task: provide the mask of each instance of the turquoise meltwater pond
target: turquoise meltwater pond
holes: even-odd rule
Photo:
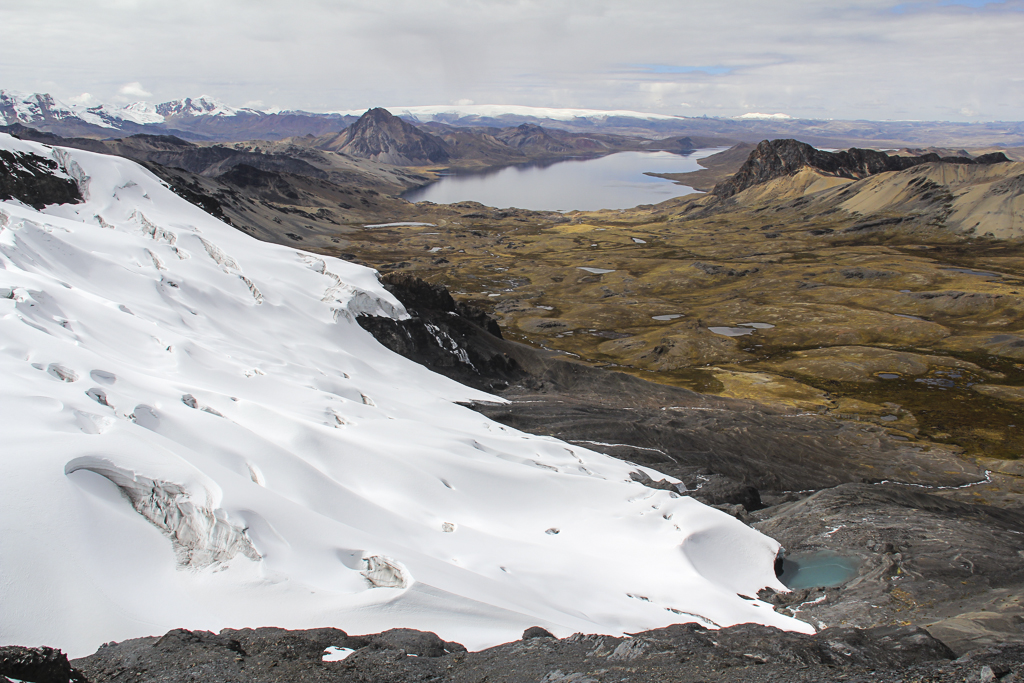
[[[842,585],[856,576],[859,563],[856,559],[845,557],[829,551],[821,551],[810,553],[796,553],[786,556],[783,561],[783,572],[779,579],[791,590],[816,587],[832,587]]]

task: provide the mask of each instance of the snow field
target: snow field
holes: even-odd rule
[[[752,621],[805,632],[811,626],[778,614],[763,602],[740,599],[767,585],[783,590],[771,569],[778,544],[715,509],[630,481],[631,465],[571,444],[514,431],[454,403],[497,399],[444,378],[384,349],[353,320],[358,312],[402,318],[408,314],[365,267],[251,239],[180,199],[146,170],[124,159],[50,147],[0,135],[0,148],[56,158],[82,188],[86,202],[36,211],[15,201],[0,202],[0,459],[6,476],[0,478],[0,643],[59,646],[75,657],[90,653],[103,642],[190,628],[334,626],[356,634],[403,626],[431,631],[475,649],[513,640],[528,626],[541,625],[561,637],[576,631],[619,634],[685,621],[724,625]]]

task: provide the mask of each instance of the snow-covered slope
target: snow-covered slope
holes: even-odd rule
[[[89,108],[87,111],[102,119],[105,125],[120,127],[124,122],[128,122],[143,125],[159,124],[165,122],[165,116],[157,111],[157,106],[144,102],[137,102],[122,106],[104,104]]]
[[[12,200],[0,204],[0,539],[0,643],[59,646],[82,656],[103,642],[185,628],[334,626],[358,633],[400,626],[424,629],[475,648],[515,639],[526,626],[539,624],[562,636],[575,631],[621,633],[687,620],[723,625],[752,621],[798,630],[810,628],[749,597],[765,584],[782,589],[771,571],[777,544],[721,512],[628,479],[633,466],[553,439],[527,435],[489,421],[454,401],[489,398],[388,352],[352,320],[356,313],[402,317],[406,312],[366,268],[250,239],[177,197],[147,171],[127,160],[29,143],[0,134],[0,148],[54,158],[83,191],[85,203],[48,207],[41,213]]]

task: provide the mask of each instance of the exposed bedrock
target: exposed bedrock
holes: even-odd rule
[[[495,321],[478,308],[455,301],[443,286],[429,284],[417,278],[399,273],[391,273],[381,278],[382,283],[403,305],[412,318],[404,320],[366,315],[359,315],[356,321],[386,347],[433,370],[470,386],[488,391],[504,389],[513,381],[527,376],[507,350],[516,345],[505,341]]]
[[[16,199],[41,211],[46,205],[56,204],[77,203],[82,201],[82,194],[75,180],[54,175],[59,166],[57,161],[32,154],[12,152],[4,150],[0,152],[0,200]]]
[[[861,625],[910,623],[923,624],[959,654],[976,646],[1008,641],[1024,643],[1024,511],[961,503],[906,486],[846,484],[754,513],[754,527],[782,543],[789,557],[807,557],[826,552],[842,558],[856,568],[854,576],[838,587],[806,589],[776,596],[770,591],[762,595],[781,610],[813,623]],[[990,622],[966,619],[964,615],[986,612]]]
[[[219,562],[226,562],[240,553],[251,560],[258,561],[261,557],[246,534],[245,529],[231,522],[224,510],[211,508],[204,503],[198,502],[188,490],[176,483],[151,479],[97,458],[78,458],[68,463],[64,470],[67,476],[84,469],[99,474],[115,484],[137,512],[162,531],[171,540],[179,567],[200,569]]]
[[[81,673],[72,667],[67,657],[62,651],[48,647],[29,647],[8,646],[0,648],[0,681],[11,679],[33,683],[85,683],[86,680]]]
[[[905,626],[868,629],[832,628],[810,636],[749,624],[713,631],[688,623],[622,637],[577,634],[560,640],[543,633],[530,633],[521,640],[477,652],[467,652],[461,645],[444,641],[432,633],[403,629],[355,637],[331,628],[294,631],[271,628],[224,630],[219,634],[174,630],[160,638],[143,638],[105,645],[97,653],[73,662],[94,683],[134,680],[174,683],[199,680],[231,683],[271,681],[356,681],[367,683],[430,681],[465,683],[484,681],[516,683],[573,683],[725,680],[748,682],[779,682],[819,680],[963,680],[977,676],[986,668],[1003,678],[1023,674],[1024,648],[1011,646],[979,650],[954,662],[954,653],[922,629]],[[322,661],[327,648],[345,655],[336,661]]]

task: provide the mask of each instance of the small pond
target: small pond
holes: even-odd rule
[[[715,334],[731,337],[743,336],[752,334],[757,329],[771,329],[776,326],[772,324],[754,322],[750,323],[739,323],[738,327],[717,326],[709,327],[708,330]]]
[[[808,553],[794,553],[783,558],[783,572],[779,579],[789,588],[795,590],[816,587],[832,587],[842,585],[856,576],[859,563],[854,559],[842,556],[830,551],[819,551]]]
[[[488,206],[557,211],[631,208],[638,205],[658,203],[679,196],[694,193],[695,189],[660,178],[643,175],[647,172],[678,173],[701,170],[697,160],[718,152],[725,148],[696,150],[687,156],[666,152],[622,152],[595,158],[579,158],[549,163],[522,164],[486,172],[450,174],[433,183],[404,193],[402,197],[410,202],[427,201],[444,204],[462,201],[476,201]],[[637,244],[645,242],[636,237]]]

